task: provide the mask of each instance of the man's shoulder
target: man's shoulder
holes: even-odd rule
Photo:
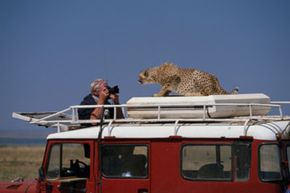
[[[81,103],[81,105],[92,105],[97,104],[98,99],[93,97],[93,96],[92,94],[88,94],[88,95],[84,97]],[[111,105],[111,104],[107,99],[105,102],[105,105]]]
[[[81,103],[81,105],[88,104],[92,104],[96,103],[93,97],[92,98],[92,94],[88,94],[88,95],[84,97]]]

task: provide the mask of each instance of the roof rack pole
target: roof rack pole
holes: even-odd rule
[[[116,120],[117,118],[117,109],[116,105],[113,106],[114,110],[113,108],[114,112],[114,116],[113,119]]]
[[[111,135],[113,129],[113,125],[112,127],[113,120],[111,120],[108,125],[107,127],[108,129],[108,136],[112,136]]]
[[[290,102],[290,101],[271,101],[272,104],[278,104],[279,105],[278,109],[279,107],[280,118],[283,119],[284,119],[283,116],[284,118],[282,107],[282,105],[287,105],[288,104],[289,106]]]
[[[57,133],[60,133],[61,131],[60,123],[58,121],[57,126]]]
[[[283,120],[283,115],[282,106],[280,104],[279,107],[280,118]]]
[[[72,122],[77,122],[78,120],[78,111],[77,113],[78,108],[72,107],[70,107],[72,111]]]
[[[161,107],[162,106],[158,105],[158,117],[157,117],[159,121],[161,117],[160,115],[161,111],[160,113],[161,109]]]
[[[204,121],[206,117],[205,112],[206,114],[206,105],[204,103],[203,108],[203,119]]]
[[[123,112],[124,118],[124,119],[128,118],[128,112],[127,111],[129,107],[128,105],[121,105],[121,111]]]
[[[244,136],[247,136],[247,133],[249,129],[250,125],[247,124],[251,121],[251,119],[247,119],[244,124]]]
[[[249,107],[250,118],[252,118],[253,114],[253,109],[252,108],[253,106],[250,102]]]
[[[55,116],[68,111],[72,108],[68,108],[63,110],[50,115],[37,120],[31,122],[31,124],[39,123],[40,122]]]
[[[178,130],[178,126],[179,120],[177,120],[175,121],[174,130],[174,136],[177,136]]]

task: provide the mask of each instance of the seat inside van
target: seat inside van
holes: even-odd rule
[[[211,163],[209,164],[203,165],[198,171],[197,178],[206,179],[210,179],[223,178],[223,165],[215,163]]]

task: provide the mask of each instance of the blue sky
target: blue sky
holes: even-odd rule
[[[0,7],[0,108],[0,131],[9,130],[28,131],[45,128],[34,127],[26,123],[11,118],[12,112],[50,111],[61,110],[71,105],[78,104],[89,91],[89,83],[96,78],[108,79],[111,85],[118,84],[121,90],[121,102],[125,102],[132,96],[150,96],[159,90],[159,85],[139,85],[137,81],[139,72],[145,68],[158,65],[166,61],[170,61],[182,67],[192,67],[215,74],[225,89],[230,90],[236,86],[240,88],[241,93],[261,92],[267,94],[274,100],[290,100],[290,0],[184,0],[180,1],[166,0],[149,0],[145,1],[131,0],[116,1],[110,0],[52,0],[48,1],[30,0],[0,0]]]

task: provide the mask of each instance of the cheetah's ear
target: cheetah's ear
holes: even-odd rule
[[[161,68],[165,70],[166,69],[170,69],[177,68],[177,66],[175,64],[167,62],[166,62],[162,64],[161,63],[160,68]]]
[[[167,61],[163,63],[159,66],[175,66],[176,68],[176,65],[174,63]]]
[[[166,61],[162,64],[173,64],[173,63],[167,60],[168,61]]]
[[[148,74],[148,70],[145,70],[143,73],[144,76],[147,77],[148,77],[149,73]]]

